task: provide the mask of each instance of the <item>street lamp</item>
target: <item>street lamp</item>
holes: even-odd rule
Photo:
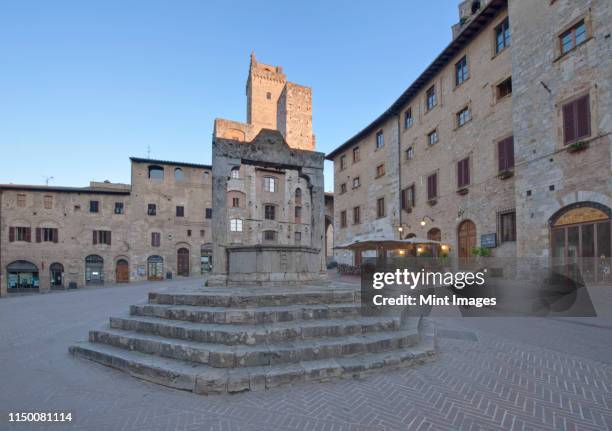
[[[433,223],[435,220],[432,218],[426,215],[427,216],[424,216],[420,222],[421,226],[425,226],[427,224],[425,219],[427,218]]]

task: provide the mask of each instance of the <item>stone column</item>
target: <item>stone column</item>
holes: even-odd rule
[[[311,244],[312,248],[319,249],[320,273],[326,273],[325,250],[325,219],[324,184],[323,169],[311,167],[304,167],[301,175],[309,177],[309,187],[311,195]]]

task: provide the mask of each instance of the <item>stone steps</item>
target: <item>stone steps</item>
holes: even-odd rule
[[[294,321],[339,318],[360,315],[361,307],[359,303],[350,302],[346,303],[338,303],[307,305],[300,304],[279,306],[240,308],[235,308],[216,306],[204,306],[156,304],[134,305],[130,306],[130,315],[137,316],[151,317],[200,323],[233,324],[246,324],[273,323]]]
[[[248,345],[325,337],[339,337],[381,331],[386,331],[399,329],[400,321],[399,317],[365,317],[289,322],[270,324],[248,325],[218,324],[204,324],[180,321],[173,321],[154,317],[126,316],[126,317],[110,317],[110,328],[139,332],[177,339],[231,345],[243,344]]]
[[[279,364],[271,366],[256,366],[240,368],[214,368],[207,365],[171,359],[97,343],[83,342],[70,347],[70,353],[121,370],[139,378],[174,388],[192,391],[201,394],[231,393],[252,390],[262,390],[284,385],[305,382],[326,381],[339,378],[361,376],[377,371],[415,365],[432,360],[435,353],[435,332],[429,324],[425,324],[421,334],[421,341],[416,345],[382,353],[370,353],[357,356],[305,361],[289,364]]]
[[[388,351],[415,345],[420,341],[418,327],[413,327],[395,331],[379,332],[335,338],[327,338],[311,340],[298,340],[288,343],[230,346],[226,345],[183,340],[168,339],[157,335],[144,334],[137,332],[112,329],[90,330],[89,341],[170,358],[206,364],[216,368],[231,368],[272,365],[310,360],[319,360],[353,355]]]

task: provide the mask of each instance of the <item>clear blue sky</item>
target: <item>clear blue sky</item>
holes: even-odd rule
[[[245,121],[245,86],[251,49],[262,62],[282,65],[289,80],[313,88],[313,122],[318,151],[329,153],[386,109],[451,40],[450,26],[457,21],[457,0],[415,1],[238,1],[146,0],[51,1],[5,0],[0,7],[0,183],[44,184],[44,176],[53,176],[52,185],[85,186],[91,180],[130,181],[129,156],[145,156],[150,145],[152,158],[203,163],[211,163],[211,136],[214,117]],[[326,190],[332,190],[331,165],[326,163]]]

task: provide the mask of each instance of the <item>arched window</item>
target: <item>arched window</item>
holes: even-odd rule
[[[441,233],[440,229],[436,228],[431,228],[427,233],[427,239],[435,241],[441,241]]]
[[[175,180],[179,181],[183,181],[184,179],[184,173],[182,169],[180,168],[175,168],[174,172]]]
[[[240,177],[240,168],[238,167],[233,167],[231,171],[231,178],[234,179],[239,179]]]
[[[301,188],[298,187],[295,191],[295,205],[301,205],[302,203],[302,192]]]
[[[416,234],[414,233],[408,233],[405,238],[405,239],[409,239],[417,237],[416,236]]]
[[[471,13],[474,14],[480,9],[480,1],[478,0],[474,0],[471,5]]]
[[[38,289],[39,285],[39,275],[37,266],[29,261],[20,260],[11,263],[6,267],[8,278],[8,287],[9,291],[18,291],[18,289]]]
[[[148,175],[149,179],[156,180],[163,180],[164,178],[164,168],[160,166],[154,165],[152,165],[148,167]]]
[[[204,181],[208,181],[210,176],[210,173],[208,171],[204,171],[203,176]]]

